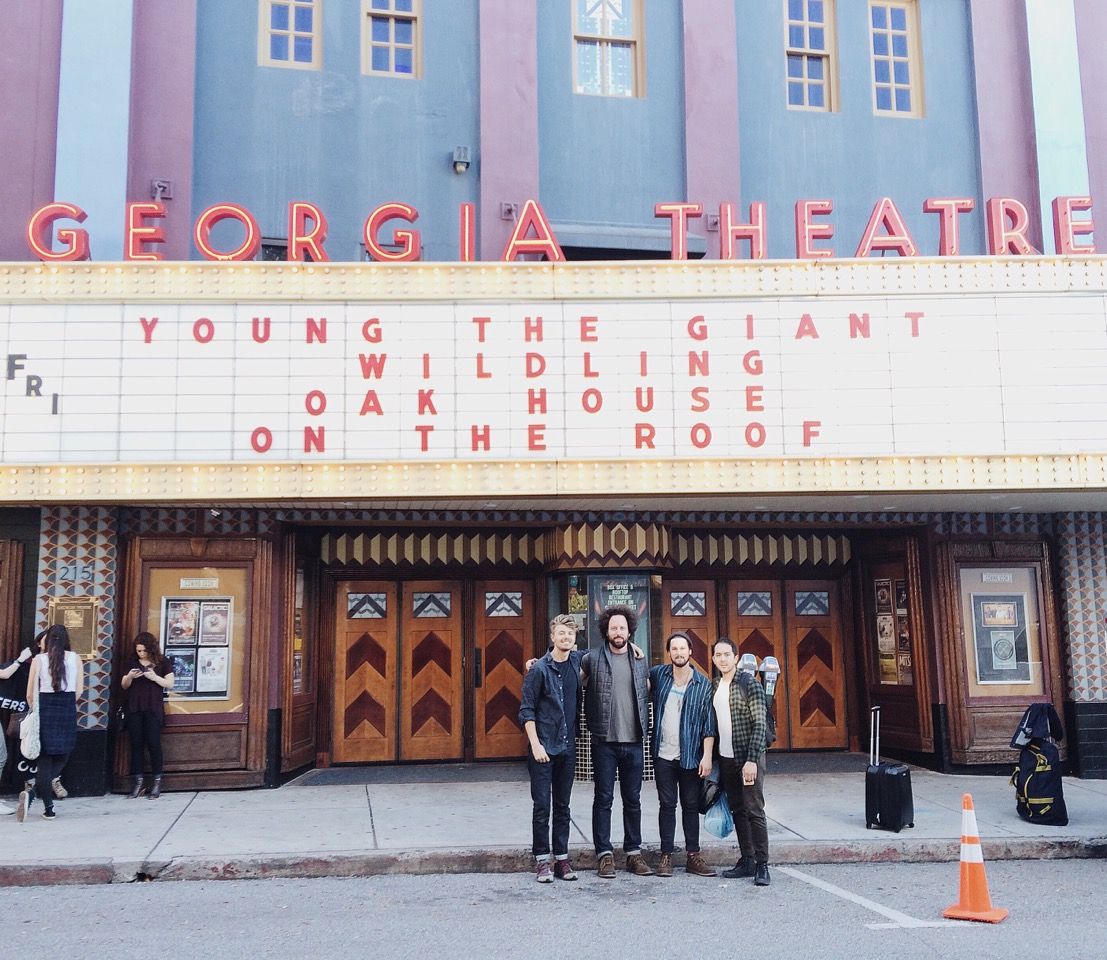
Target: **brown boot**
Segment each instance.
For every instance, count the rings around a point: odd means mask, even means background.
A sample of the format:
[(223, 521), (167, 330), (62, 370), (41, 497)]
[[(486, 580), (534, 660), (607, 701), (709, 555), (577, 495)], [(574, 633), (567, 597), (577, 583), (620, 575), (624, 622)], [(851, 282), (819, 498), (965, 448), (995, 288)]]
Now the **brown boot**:
[(654, 875), (654, 871), (648, 866), (644, 857), (640, 854), (628, 855), (626, 861), (626, 871), (637, 876), (650, 876)]
[(697, 876), (708, 877), (717, 877), (715, 869), (708, 865), (700, 852), (687, 853), (686, 864), (686, 872)]
[(135, 775), (133, 778), (133, 787), (127, 799), (135, 799), (142, 795), (144, 788), (144, 775)]
[(154, 777), (153, 782), (148, 794), (148, 799), (153, 800), (158, 799), (161, 794), (161, 788), (162, 776), (158, 775)]
[(672, 860), (672, 855), (667, 853), (661, 854), (656, 872), (658, 877), (670, 877), (673, 875)]
[(600, 878), (611, 879), (615, 879), (615, 869), (613, 855), (610, 853), (605, 853), (599, 857), (597, 873)]

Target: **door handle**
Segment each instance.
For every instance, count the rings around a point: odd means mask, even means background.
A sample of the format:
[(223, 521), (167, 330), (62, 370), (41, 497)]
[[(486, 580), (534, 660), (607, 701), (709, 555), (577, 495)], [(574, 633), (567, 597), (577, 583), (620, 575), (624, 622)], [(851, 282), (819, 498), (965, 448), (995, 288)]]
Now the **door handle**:
[(479, 648), (474, 650), (474, 688), (481, 688), (483, 683), (482, 656), (482, 652)]

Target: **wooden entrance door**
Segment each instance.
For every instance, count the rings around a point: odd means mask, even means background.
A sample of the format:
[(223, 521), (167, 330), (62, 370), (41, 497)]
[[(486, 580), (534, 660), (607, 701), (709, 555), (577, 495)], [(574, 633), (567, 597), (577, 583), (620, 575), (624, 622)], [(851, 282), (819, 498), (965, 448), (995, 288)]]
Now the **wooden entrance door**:
[[(715, 582), (707, 580), (686, 580), (674, 581), (665, 579), (663, 591), (662, 624), (663, 629), (662, 644), (675, 632), (685, 633), (691, 641), (692, 660), (697, 668), (710, 676), (711, 668), (711, 654), (709, 645), (715, 638), (713, 627), (716, 616)], [(668, 662), (667, 653), (662, 647), (662, 662)]]
[(335, 691), (333, 721), (333, 758), (335, 762), (395, 761), (396, 757), (396, 706), (398, 595), (396, 584), (382, 581), (347, 581), (338, 583), (336, 593), (336, 635)]
[(527, 748), (526, 737), (517, 720), (525, 662), (533, 648), (533, 616), (532, 583), (525, 581), (488, 581), (475, 584), (475, 621), (476, 627), (474, 675), (475, 697), (475, 756), (479, 759), (524, 756)]
[[(727, 633), (738, 646), (739, 655), (752, 652), (760, 661), (769, 656), (776, 656), (783, 669), (786, 665), (785, 648), (785, 613), (782, 603), (782, 586), (780, 581), (764, 580), (742, 580), (727, 582)], [(790, 714), (788, 700), (791, 679), (786, 672), (778, 683), (774, 698), (774, 713), (777, 719), (777, 739), (774, 749), (788, 749), (794, 745), (790, 739)]]
[(787, 635), (786, 662), (781, 662), (788, 678), (791, 743), (792, 748), (845, 748), (847, 744), (845, 713), (845, 674), (838, 603), (838, 585), (835, 580), (789, 581), (785, 582)]
[(463, 758), (462, 609), (462, 587), (457, 581), (408, 581), (401, 586), (401, 624), (402, 681), (400, 711), (400, 760), (446, 760)]

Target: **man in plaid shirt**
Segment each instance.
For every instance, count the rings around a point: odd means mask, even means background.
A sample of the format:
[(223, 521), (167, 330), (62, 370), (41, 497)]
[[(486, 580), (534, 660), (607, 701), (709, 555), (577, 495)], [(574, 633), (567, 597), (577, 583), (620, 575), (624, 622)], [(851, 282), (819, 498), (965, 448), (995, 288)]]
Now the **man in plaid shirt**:
[(768, 708), (765, 692), (755, 676), (737, 673), (737, 646), (728, 638), (719, 638), (713, 646), (713, 661), (719, 675), (713, 681), (714, 692), (712, 701), (717, 721), (720, 776), (734, 820), (740, 851), (740, 858), (733, 869), (722, 872), (726, 878), (753, 877), (756, 886), (769, 886), (767, 823), (764, 810), (764, 782)]

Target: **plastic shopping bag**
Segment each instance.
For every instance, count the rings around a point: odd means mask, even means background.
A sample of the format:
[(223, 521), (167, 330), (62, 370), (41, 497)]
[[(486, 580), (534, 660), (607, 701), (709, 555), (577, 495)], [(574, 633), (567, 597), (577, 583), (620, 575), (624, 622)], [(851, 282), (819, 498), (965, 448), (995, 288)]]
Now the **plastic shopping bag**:
[(724, 839), (734, 831), (734, 823), (725, 792), (720, 792), (719, 796), (704, 816), (704, 827), (707, 832), (720, 839)]
[(28, 760), (33, 760), (38, 758), (41, 753), (39, 716), (37, 710), (31, 710), (20, 722), (20, 750), (24, 758)]

